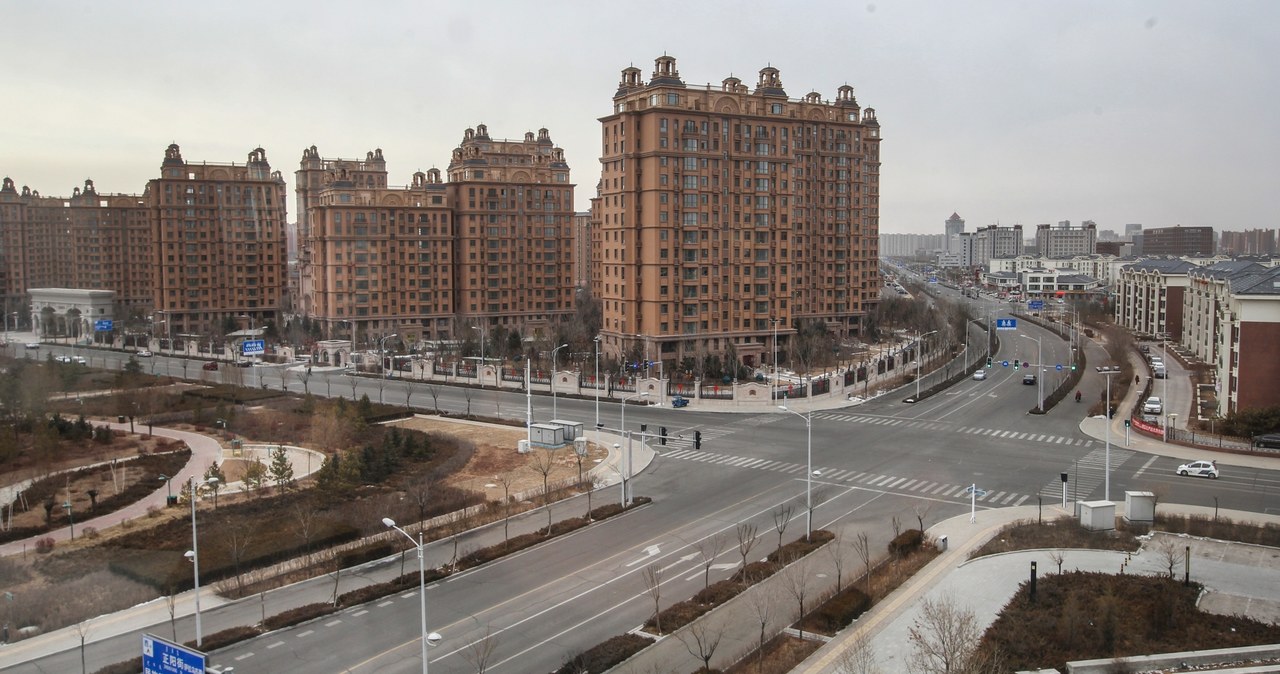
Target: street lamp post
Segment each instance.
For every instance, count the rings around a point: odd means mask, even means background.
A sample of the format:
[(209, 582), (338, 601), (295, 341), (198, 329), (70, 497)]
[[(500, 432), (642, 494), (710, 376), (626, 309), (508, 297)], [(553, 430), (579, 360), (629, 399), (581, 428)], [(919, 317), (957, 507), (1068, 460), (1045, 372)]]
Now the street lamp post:
[(777, 327), (780, 319), (776, 318), (770, 318), (773, 329), (773, 340), (772, 344), (773, 356), (773, 383), (771, 387), (771, 399), (776, 403), (777, 388), (778, 380), (778, 356)]
[(197, 483), (194, 474), (190, 479), (191, 520), (192, 528), (192, 549), (185, 553), (185, 557), (192, 562), (195, 604), (195, 620), (196, 642), (197, 649), (202, 647), (202, 638), (199, 571), (196, 496), (198, 487), (207, 484), (217, 484), (218, 478), (211, 478)]
[(1106, 401), (1104, 407), (1104, 415), (1106, 419), (1104, 486), (1104, 499), (1110, 502), (1110, 474), (1111, 470), (1110, 455), (1110, 431), (1112, 419), (1111, 410), (1111, 377), (1121, 372), (1120, 366), (1100, 366), (1096, 368), (1097, 372), (1104, 375), (1106, 379)]
[(168, 495), (167, 493), (166, 507), (171, 503), (173, 499), (172, 494), (172, 490), (171, 486), (172, 476), (161, 474), (159, 477), (159, 479), (166, 481)]
[(598, 334), (593, 340), (595, 347), (595, 377), (594, 381), (595, 387), (595, 424), (599, 435), (600, 423), (600, 393), (599, 368), (600, 346), (601, 337)]
[(633, 395), (625, 397), (621, 400), (620, 431), (625, 434), (627, 442), (626, 474), (623, 479), (625, 501), (624, 506), (630, 502), (630, 492), (628, 482), (631, 476), (632, 436), (625, 428), (625, 413), (627, 401), (648, 396), (648, 392), (641, 392)]
[(567, 343), (556, 347), (552, 351), (552, 361), (550, 385), (553, 399), (553, 419), (558, 419), (558, 412), (555, 382), (557, 363), (558, 365), (557, 356), (559, 350), (568, 347)]
[(393, 519), (384, 517), (382, 523), (389, 528), (393, 529), (403, 535), (416, 547), (419, 565), (420, 585), (419, 590), (420, 600), (422, 673), (428, 674), (428, 645), (434, 645), (440, 641), (442, 637), (436, 633), (428, 633), (427, 626), (425, 588), (425, 565), (424, 561), (425, 553), (421, 529), (416, 539), (397, 525)]
[[(397, 332), (384, 336), (378, 340), (380, 363), (380, 379), (386, 380), (386, 371), (385, 344), (386, 340), (397, 337)], [(379, 403), (383, 404), (383, 385), (379, 384)]]
[(916, 394), (913, 402), (918, 402), (920, 397), (921, 361), (923, 357), (923, 338), (936, 333), (939, 331), (935, 330), (917, 336), (916, 345)]
[(1043, 412), (1044, 399), (1043, 394), (1043, 386), (1044, 370), (1042, 356), (1042, 338), (1038, 337), (1033, 337), (1024, 334), (1019, 336), (1024, 338), (1031, 339), (1037, 342), (1037, 362), (1036, 366), (1038, 371), (1037, 379), (1038, 399), (1038, 408)]
[(812, 477), (814, 473), (812, 466), (812, 439), (811, 430), (812, 410), (803, 415), (796, 411), (790, 409), (786, 406), (778, 406), (781, 410), (792, 413), (804, 420), (806, 426), (807, 444), (806, 496), (806, 540), (810, 540), (812, 529), (812, 506), (811, 493)]

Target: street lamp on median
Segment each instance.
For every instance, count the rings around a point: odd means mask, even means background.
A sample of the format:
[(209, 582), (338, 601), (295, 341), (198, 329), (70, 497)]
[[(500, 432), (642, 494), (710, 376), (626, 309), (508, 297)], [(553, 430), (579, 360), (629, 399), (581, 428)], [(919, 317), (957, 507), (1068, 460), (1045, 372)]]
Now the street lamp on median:
[(1033, 337), (1024, 334), (1019, 336), (1024, 338), (1031, 339), (1037, 342), (1037, 362), (1036, 366), (1038, 371), (1037, 377), (1038, 399), (1038, 409), (1044, 412), (1043, 384), (1044, 370), (1042, 358), (1042, 338), (1038, 337)]
[(936, 333), (939, 331), (935, 330), (917, 336), (915, 357), (916, 363), (916, 394), (913, 402), (918, 402), (920, 397), (920, 382), (921, 374), (920, 369), (923, 356), (923, 338)]
[[(389, 339), (397, 337), (397, 333), (393, 333), (378, 339), (380, 363), (380, 378), (386, 380), (386, 374), (385, 343), (388, 338)], [(383, 404), (383, 387), (380, 383), (379, 390), (379, 403)]]
[(199, 562), (198, 557), (198, 540), (196, 511), (196, 498), (198, 486), (217, 484), (218, 478), (209, 478), (198, 483), (194, 474), (190, 479), (191, 520), (192, 528), (192, 549), (186, 552), (185, 556), (193, 565), (193, 576), (195, 603), (195, 620), (196, 642), (197, 649), (202, 646), (202, 635), (200, 601)]
[(428, 674), (428, 655), (427, 650), (429, 645), (434, 646), (443, 638), (437, 633), (428, 633), (427, 628), (425, 588), (425, 567), (424, 562), (425, 552), (421, 529), (416, 539), (398, 526), (393, 519), (384, 517), (381, 522), (389, 528), (393, 529), (409, 539), (411, 543), (416, 546), (419, 565), (420, 585), (419, 590), (422, 639), (421, 652), (423, 674)]
[(557, 396), (556, 398), (555, 380), (557, 364), (557, 356), (559, 350), (568, 347), (567, 343), (556, 347), (552, 351), (552, 357), (551, 378), (550, 383), (553, 400), (553, 419), (558, 419)]
[(479, 367), (477, 369), (477, 381), (480, 386), (483, 387), (483, 369), (485, 362), (485, 343), (487, 340), (487, 336), (484, 324), (480, 326), (471, 325), (471, 329), (482, 331), (480, 346), (481, 354)]
[[(600, 431), (600, 393), (599, 370), (600, 344), (601, 338), (598, 334), (593, 340), (595, 347), (595, 423), (598, 435)], [(599, 442), (599, 435), (597, 439)]]
[(812, 467), (812, 439), (811, 430), (812, 410), (803, 415), (785, 406), (777, 406), (782, 410), (796, 415), (804, 420), (806, 426), (807, 442), (806, 498), (806, 540), (810, 540), (812, 529), (812, 505), (811, 494), (812, 476), (815, 474)]
[(630, 492), (628, 481), (631, 476), (632, 462), (631, 464), (632, 450), (632, 436), (625, 428), (625, 413), (627, 401), (648, 396), (649, 392), (641, 392), (623, 398), (620, 404), (621, 408), (620, 431), (625, 434), (627, 441), (626, 475), (623, 480), (625, 501), (624, 506), (630, 502)]
[(1112, 419), (1111, 406), (1111, 380), (1113, 376), (1121, 372), (1121, 368), (1117, 366), (1099, 366), (1095, 370), (1106, 377), (1106, 400), (1104, 408), (1104, 413), (1106, 420), (1106, 434), (1104, 480), (1104, 500), (1110, 501), (1110, 474), (1111, 470), (1110, 455), (1110, 431)]

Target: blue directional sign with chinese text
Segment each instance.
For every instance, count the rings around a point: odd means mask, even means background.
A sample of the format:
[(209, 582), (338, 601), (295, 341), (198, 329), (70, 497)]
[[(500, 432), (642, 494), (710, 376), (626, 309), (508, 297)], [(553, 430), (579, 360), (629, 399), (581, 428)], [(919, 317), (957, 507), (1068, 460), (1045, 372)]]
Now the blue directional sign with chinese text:
[(245, 355), (263, 354), (265, 350), (265, 344), (264, 340), (245, 340), (242, 344), (242, 353)]
[(1040, 310), (1044, 308), (1044, 300), (1030, 300), (1028, 303), (1028, 308), (1032, 310)]
[(205, 673), (206, 659), (205, 654), (173, 643), (145, 633), (142, 638), (142, 664), (143, 674), (201, 674)]
[(113, 330), (113, 320), (96, 320), (94, 329), (98, 332), (109, 332)]
[(998, 318), (996, 321), (996, 330), (1017, 330), (1017, 319), (1009, 318)]

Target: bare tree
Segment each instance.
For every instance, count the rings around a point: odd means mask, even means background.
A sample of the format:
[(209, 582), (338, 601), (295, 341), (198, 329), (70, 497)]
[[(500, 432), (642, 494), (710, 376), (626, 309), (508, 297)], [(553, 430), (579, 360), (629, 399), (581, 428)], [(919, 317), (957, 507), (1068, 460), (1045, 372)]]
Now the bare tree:
[(310, 547), (316, 532), (316, 519), (318, 512), (313, 504), (309, 500), (296, 502), (293, 506), (292, 511), (294, 522), (294, 532), (302, 542), (304, 546), (305, 559), (310, 563), (311, 552)]
[(748, 582), (746, 575), (746, 571), (748, 564), (748, 556), (751, 550), (757, 543), (759, 539), (757, 525), (745, 522), (738, 524), (736, 530), (738, 551), (742, 559), (742, 573), (744, 582)]
[(876, 659), (874, 647), (865, 631), (860, 631), (853, 637), (839, 653), (836, 660), (837, 674), (878, 674), (879, 670), (875, 666)]
[(918, 503), (913, 506), (913, 511), (918, 523), (918, 528), (923, 536), (924, 531), (924, 521), (931, 509), (933, 504), (931, 503)]
[(436, 414), (440, 414), (440, 409), (438, 401), (440, 390), (439, 386), (435, 384), (427, 384), (427, 389), (433, 400), (433, 406)]
[(175, 588), (171, 586), (167, 588), (165, 596), (166, 607), (170, 618), (172, 638), (173, 642), (178, 643), (176, 631), (176, 603), (177, 597)]
[(471, 665), (477, 674), (484, 674), (492, 663), (493, 657), (498, 645), (498, 636), (494, 633), (492, 624), (486, 624), (484, 628), (484, 636), (474, 641), (463, 649), (462, 655)]
[(908, 639), (913, 649), (907, 660), (913, 670), (926, 674), (959, 672), (964, 670), (974, 653), (981, 635), (974, 613), (958, 606), (951, 596), (923, 600), (921, 611), (909, 630)]
[(757, 665), (757, 670), (762, 671), (764, 652), (767, 634), (766, 630), (773, 611), (773, 597), (765, 586), (755, 586), (746, 591), (746, 601), (759, 628), (757, 651), (758, 656)]
[(836, 572), (837, 578), (837, 582), (836, 593), (840, 592), (842, 588), (843, 569), (845, 564), (847, 551), (843, 543), (843, 531), (837, 528), (834, 533), (833, 538), (826, 547), (827, 552), (830, 557)]
[(426, 522), (429, 509), (430, 485), (425, 476), (411, 482), (406, 491), (412, 502), (416, 507), (419, 522)]
[(509, 476), (504, 474), (504, 475), (495, 476), (494, 480), (503, 487), (503, 508), (504, 518), (503, 522), (504, 526), (504, 547), (509, 540), (509, 523), (511, 503), (510, 494), (510, 488), (512, 484), (512, 480)]
[(722, 533), (718, 533), (708, 537), (704, 538), (696, 542), (694, 546), (699, 554), (704, 570), (704, 589), (709, 588), (709, 572), (717, 557), (726, 550), (726, 539)]
[(725, 629), (723, 623), (713, 626), (709, 624), (709, 619), (694, 621), (686, 630), (677, 633), (677, 637), (685, 646), (689, 653), (699, 660), (703, 664), (699, 672), (710, 672), (710, 662), (722, 639)]
[(893, 538), (896, 540), (901, 533), (902, 529), (902, 524), (899, 516), (895, 515), (891, 519), (891, 526), (893, 534)]
[(547, 535), (551, 534), (552, 519), (550, 503), (549, 482), (549, 474), (554, 470), (557, 448), (546, 448), (532, 452), (530, 459), (529, 468), (543, 477), (543, 499), (548, 518)]
[(465, 416), (469, 418), (471, 415), (471, 410), (472, 392), (469, 387), (463, 387), (462, 390), (466, 403), (466, 407)]
[(1176, 578), (1175, 573), (1175, 566), (1181, 561), (1182, 557), (1176, 543), (1164, 537), (1158, 545), (1158, 557), (1167, 567), (1168, 578), (1172, 580)]
[(809, 578), (808, 560), (802, 559), (792, 564), (785, 569), (783, 577), (783, 586), (786, 590), (797, 603), (798, 609), (796, 620), (796, 625), (799, 632), (799, 636), (803, 641), (803, 626), (802, 621), (805, 615), (805, 601), (809, 592)]
[(252, 541), (251, 532), (247, 525), (234, 525), (223, 528), (220, 538), (221, 542), (232, 562), (237, 585), (237, 596), (241, 596), (243, 592), (243, 581), (242, 566), (248, 547)]
[(82, 674), (87, 674), (87, 668), (85, 648), (87, 638), (90, 632), (89, 626), (87, 621), (81, 621), (76, 623), (73, 627), (78, 637), (80, 657), (81, 661)]
[(1058, 574), (1062, 574), (1062, 566), (1065, 559), (1065, 550), (1057, 550), (1049, 553), (1049, 557), (1056, 565)]
[(785, 530), (792, 519), (793, 506), (788, 503), (780, 506), (772, 511), (772, 517), (775, 529), (778, 535), (778, 549), (781, 549)]
[(864, 568), (864, 592), (870, 597), (871, 566), (872, 558), (868, 535), (864, 532), (859, 532), (856, 537), (853, 547)]
[(646, 591), (654, 602), (655, 608), (654, 618), (656, 631), (659, 635), (663, 634), (660, 621), (660, 600), (663, 571), (661, 566), (655, 563), (647, 566), (642, 570), (641, 575), (646, 587)]

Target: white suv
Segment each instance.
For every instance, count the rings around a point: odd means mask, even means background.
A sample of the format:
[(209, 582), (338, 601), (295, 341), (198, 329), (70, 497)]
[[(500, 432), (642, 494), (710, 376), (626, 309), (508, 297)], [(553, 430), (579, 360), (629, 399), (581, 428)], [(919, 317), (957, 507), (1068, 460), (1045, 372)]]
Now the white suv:
[(1157, 397), (1148, 397), (1143, 406), (1143, 412), (1147, 414), (1155, 414), (1157, 415), (1162, 413), (1162, 401)]

